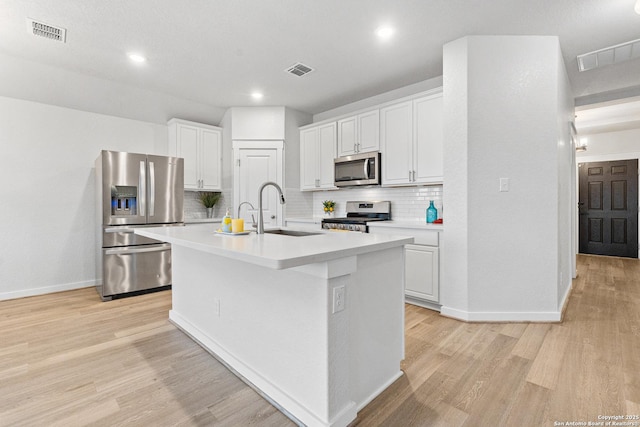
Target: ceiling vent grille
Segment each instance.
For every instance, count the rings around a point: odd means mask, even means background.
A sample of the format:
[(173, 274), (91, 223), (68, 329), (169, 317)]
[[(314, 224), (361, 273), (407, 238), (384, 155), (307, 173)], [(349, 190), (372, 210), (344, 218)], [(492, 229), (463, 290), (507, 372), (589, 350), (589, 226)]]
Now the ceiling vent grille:
[(640, 58), (640, 39), (627, 42), (577, 56), (578, 67), (580, 72), (586, 71), (604, 66), (618, 63), (633, 59)]
[(65, 44), (66, 40), (66, 29), (41, 22), (34, 20), (30, 18), (27, 18), (27, 31), (31, 34), (35, 36), (43, 37), (52, 40), (59, 41)]
[(314, 69), (301, 63), (297, 63), (284, 70), (288, 73), (301, 77), (313, 71), (314, 71)]

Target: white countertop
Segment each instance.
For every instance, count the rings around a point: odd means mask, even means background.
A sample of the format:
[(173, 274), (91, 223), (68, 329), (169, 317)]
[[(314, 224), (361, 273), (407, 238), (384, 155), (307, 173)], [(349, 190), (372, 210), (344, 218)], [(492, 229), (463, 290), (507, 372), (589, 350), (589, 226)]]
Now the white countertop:
[(315, 235), (299, 237), (273, 234), (258, 235), (254, 232), (247, 235), (226, 235), (215, 233), (219, 226), (210, 224), (200, 224), (187, 227), (157, 227), (136, 229), (136, 234), (182, 246), (275, 269), (284, 269), (387, 249), (413, 242), (413, 238), (378, 234), (326, 232), (320, 232)]
[(427, 230), (444, 231), (444, 227), (443, 224), (429, 224), (422, 220), (392, 220), (388, 221), (379, 221), (368, 223), (369, 227), (378, 227), (401, 228), (406, 228), (422, 230)]

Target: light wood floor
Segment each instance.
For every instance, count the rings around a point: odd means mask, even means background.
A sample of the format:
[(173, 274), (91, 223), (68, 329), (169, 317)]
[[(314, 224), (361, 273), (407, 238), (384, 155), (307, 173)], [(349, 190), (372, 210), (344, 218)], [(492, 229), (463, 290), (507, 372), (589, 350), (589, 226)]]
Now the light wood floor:
[[(360, 412), (354, 426), (553, 426), (555, 421), (598, 421), (598, 415), (640, 415), (640, 261), (628, 259), (579, 256), (578, 273), (563, 324), (469, 324), (442, 317), (435, 312), (408, 305), (406, 309), (406, 359), (402, 366), (406, 374)], [(92, 288), (0, 302), (0, 426), (78, 426), (82, 425), (189, 426), (288, 426), (294, 424), (235, 377), (209, 355), (167, 321), (171, 292), (163, 292), (103, 303)]]

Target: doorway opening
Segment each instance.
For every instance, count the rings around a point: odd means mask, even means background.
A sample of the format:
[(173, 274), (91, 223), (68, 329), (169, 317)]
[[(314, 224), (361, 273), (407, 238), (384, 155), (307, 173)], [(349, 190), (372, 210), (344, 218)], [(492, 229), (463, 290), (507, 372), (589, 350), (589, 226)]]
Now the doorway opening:
[(579, 163), (579, 201), (578, 205), (579, 217), (579, 253), (638, 258), (638, 159), (628, 160)]

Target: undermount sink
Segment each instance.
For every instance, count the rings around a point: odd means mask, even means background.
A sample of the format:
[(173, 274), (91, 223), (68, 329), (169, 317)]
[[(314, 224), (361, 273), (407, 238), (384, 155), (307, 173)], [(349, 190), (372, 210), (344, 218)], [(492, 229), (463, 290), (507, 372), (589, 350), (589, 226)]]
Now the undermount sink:
[(322, 233), (293, 230), (273, 229), (269, 229), (271, 230), (264, 230), (265, 234), (275, 234), (291, 236), (298, 237), (309, 236), (321, 234)]

